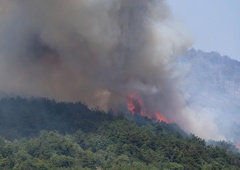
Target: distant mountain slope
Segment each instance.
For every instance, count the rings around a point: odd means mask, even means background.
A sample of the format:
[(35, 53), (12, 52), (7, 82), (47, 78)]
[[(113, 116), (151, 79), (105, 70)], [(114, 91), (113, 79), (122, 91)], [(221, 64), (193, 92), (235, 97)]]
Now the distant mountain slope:
[(188, 85), (189, 90), (194, 90), (195, 92), (199, 90), (199, 88), (208, 92), (219, 94), (224, 95), (224, 97), (228, 97), (232, 99), (240, 99), (240, 62), (232, 59), (226, 56), (222, 56), (215, 52), (211, 52), (207, 53), (199, 50), (198, 51), (191, 49), (186, 53), (182, 56), (178, 58), (178, 62), (181, 63), (189, 64), (190, 68), (188, 76)]
[(226, 56), (222, 56), (216, 52), (204, 52), (200, 50), (191, 49), (177, 59), (177, 64), (179, 68), (185, 70), (185, 75), (183, 75), (185, 87), (184, 89), (189, 106), (195, 106), (206, 109), (214, 116), (215, 120), (214, 120), (218, 127), (229, 140), (240, 142), (240, 133), (238, 132), (240, 129), (240, 68), (240, 62), (232, 59)]

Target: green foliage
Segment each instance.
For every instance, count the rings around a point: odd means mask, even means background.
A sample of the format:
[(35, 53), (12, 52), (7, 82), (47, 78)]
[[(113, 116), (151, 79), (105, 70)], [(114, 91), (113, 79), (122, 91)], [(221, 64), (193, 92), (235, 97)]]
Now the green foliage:
[[(120, 170), (156, 170), (160, 169), (171, 170), (212, 170), (216, 169), (235, 170), (240, 169), (240, 155), (236, 150), (232, 151), (233, 145), (224, 141), (216, 142), (217, 144), (206, 145), (204, 140), (194, 135), (187, 135), (175, 124), (155, 123), (147, 119), (139, 116), (126, 118), (123, 116), (115, 117), (100, 111), (91, 111), (84, 105), (80, 103), (59, 103), (45, 99), (25, 99), (17, 98), (15, 99), (4, 99), (0, 101), (0, 117), (4, 119), (0, 124), (0, 132), (2, 136), (0, 139), (0, 169), (4, 169), (23, 170), (27, 169), (42, 170), (85, 170), (89, 169)], [(15, 128), (10, 128), (12, 124), (16, 124)], [(12, 134), (10, 132), (18, 132)]]

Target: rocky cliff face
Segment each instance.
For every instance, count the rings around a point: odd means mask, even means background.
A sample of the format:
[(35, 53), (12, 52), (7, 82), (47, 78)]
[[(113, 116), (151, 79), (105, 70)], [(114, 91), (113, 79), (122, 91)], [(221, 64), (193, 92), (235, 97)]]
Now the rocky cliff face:
[(188, 105), (191, 107), (195, 106), (196, 107), (207, 109), (210, 113), (214, 115), (215, 121), (220, 131), (222, 131), (228, 140), (234, 141), (240, 141), (238, 130), (240, 130), (240, 62), (232, 59), (226, 56), (222, 56), (216, 52), (204, 52), (200, 50), (191, 49), (181, 56), (177, 58), (176, 62), (179, 69), (184, 70), (182, 75), (184, 80), (183, 84), (184, 84), (183, 90), (186, 96)]

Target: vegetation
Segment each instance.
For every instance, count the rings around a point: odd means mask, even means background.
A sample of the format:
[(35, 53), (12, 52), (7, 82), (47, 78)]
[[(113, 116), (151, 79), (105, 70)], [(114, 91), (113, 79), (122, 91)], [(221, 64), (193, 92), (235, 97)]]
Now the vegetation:
[(0, 132), (2, 137), (0, 137), (0, 169), (32, 170), (71, 170), (91, 169), (128, 170), (156, 170), (160, 169), (167, 170), (193, 170), (197, 169), (210, 170), (216, 170), (220, 169), (231, 170), (235, 170), (240, 169), (240, 155), (231, 143), (221, 141), (219, 142), (210, 141), (215, 144), (207, 145), (204, 140), (194, 135), (187, 135), (175, 124), (167, 124), (163, 122), (154, 122), (143, 117), (135, 116), (114, 116), (101, 111), (90, 111), (84, 104), (78, 103), (58, 103), (52, 100), (44, 99), (43, 98), (35, 99), (10, 98), (0, 100)]

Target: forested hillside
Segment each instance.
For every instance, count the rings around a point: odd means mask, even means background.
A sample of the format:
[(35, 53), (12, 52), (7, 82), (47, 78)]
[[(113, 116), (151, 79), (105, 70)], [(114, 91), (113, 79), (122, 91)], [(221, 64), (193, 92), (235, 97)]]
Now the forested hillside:
[(91, 110), (83, 104), (79, 103), (60, 103), (50, 100), (41, 98), (35, 99), (23, 99), (19, 97), (17, 98), (0, 99), (0, 132), (2, 137), (0, 139), (0, 169), (33, 170), (39, 169), (43, 170), (66, 169), (105, 169), (118, 170), (122, 169), (129, 170), (133, 169), (140, 170), (174, 169), (185, 170), (204, 169), (208, 170), (215, 169), (240, 169), (240, 155), (232, 144), (227, 142), (215, 142), (216, 146), (206, 144), (204, 140), (194, 135), (188, 135), (181, 130), (176, 124), (167, 124), (163, 122), (155, 122), (144, 117), (127, 115), (122, 115), (114, 116), (113, 114), (95, 110)]

